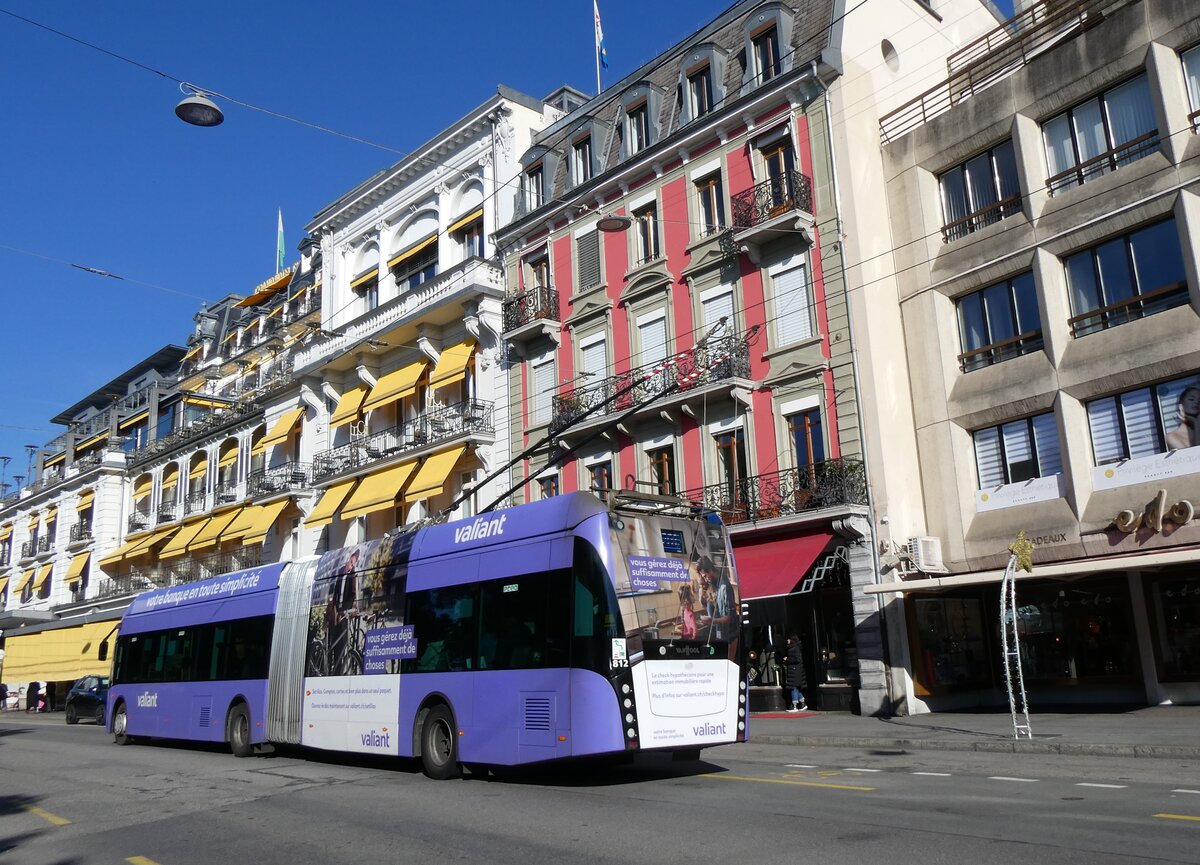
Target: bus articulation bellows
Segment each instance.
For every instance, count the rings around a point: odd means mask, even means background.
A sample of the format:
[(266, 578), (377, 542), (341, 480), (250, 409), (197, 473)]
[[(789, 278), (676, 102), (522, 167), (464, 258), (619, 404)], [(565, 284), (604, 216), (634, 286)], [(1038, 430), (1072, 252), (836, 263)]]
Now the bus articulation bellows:
[(575, 493), (330, 551), (319, 558), (270, 565), (146, 593), (134, 599), (120, 625), (108, 706), (111, 732), (120, 745), (140, 736), (227, 743), (238, 757), (265, 743), (285, 743), (330, 750), (417, 757), (431, 778), (453, 778), (464, 764), (507, 766), (584, 756), (660, 749), (693, 756), (703, 747), (747, 739), (746, 677), (740, 654), (737, 580), (726, 529), (717, 516), (690, 508), (618, 496), (611, 506), (588, 493)]

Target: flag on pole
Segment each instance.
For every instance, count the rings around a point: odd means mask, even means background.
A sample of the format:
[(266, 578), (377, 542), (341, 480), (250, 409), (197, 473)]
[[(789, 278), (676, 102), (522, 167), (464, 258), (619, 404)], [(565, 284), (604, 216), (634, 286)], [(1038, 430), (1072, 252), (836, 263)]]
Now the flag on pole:
[(284, 232), (281, 209), (278, 209), (278, 216), (277, 243), (277, 272), (283, 271), (285, 259), (284, 245)]
[(606, 70), (609, 68), (600, 15), (598, 7), (598, 0), (593, 0), (594, 10), (595, 32), (595, 42), (597, 55), (602, 68)]

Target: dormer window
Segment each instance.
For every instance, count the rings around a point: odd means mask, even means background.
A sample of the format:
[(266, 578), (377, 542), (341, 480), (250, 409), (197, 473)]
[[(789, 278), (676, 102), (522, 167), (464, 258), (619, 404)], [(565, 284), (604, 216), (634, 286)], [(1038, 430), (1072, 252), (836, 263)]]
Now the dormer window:
[(755, 73), (759, 82), (765, 82), (779, 75), (781, 71), (778, 31), (775, 26), (771, 26), (752, 39)]
[(593, 161), (592, 152), (592, 140), (590, 134), (575, 142), (572, 149), (572, 174), (573, 184), (577, 186), (587, 182), (592, 176)]
[(790, 49), (790, 35), (793, 31), (793, 11), (781, 2), (772, 0), (759, 7), (747, 17), (743, 25), (745, 61), (743, 75), (742, 92), (745, 93), (792, 70), (793, 66), (793, 54)]
[(706, 65), (688, 76), (688, 94), (690, 114), (690, 118), (695, 119), (703, 116), (713, 109), (713, 93), (711, 68)]
[(703, 43), (690, 48), (684, 55), (681, 65), (678, 87), (681, 105), (680, 124), (687, 124), (710, 113), (721, 106), (726, 97), (724, 85), (727, 59), (726, 50), (712, 43)]
[(647, 106), (644, 102), (638, 106), (631, 109), (627, 115), (627, 154), (632, 155), (644, 149), (649, 143), (649, 123)]
[(522, 177), (522, 192), (527, 211), (532, 211), (542, 206), (544, 198), (543, 193), (544, 168), (541, 163), (527, 170)]

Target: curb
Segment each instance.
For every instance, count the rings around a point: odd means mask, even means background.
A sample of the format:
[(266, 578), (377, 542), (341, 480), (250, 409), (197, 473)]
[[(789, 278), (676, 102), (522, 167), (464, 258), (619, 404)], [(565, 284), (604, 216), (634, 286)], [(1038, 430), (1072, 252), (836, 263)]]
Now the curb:
[(1055, 755), (1078, 757), (1093, 756), (1169, 759), (1200, 759), (1200, 746), (1159, 745), (1082, 744), (1039, 742), (1035, 741), (987, 741), (983, 742), (959, 741), (775, 735), (755, 735), (752, 731), (749, 742), (754, 743), (789, 746), (862, 748), (887, 748), (907, 750), (918, 750)]

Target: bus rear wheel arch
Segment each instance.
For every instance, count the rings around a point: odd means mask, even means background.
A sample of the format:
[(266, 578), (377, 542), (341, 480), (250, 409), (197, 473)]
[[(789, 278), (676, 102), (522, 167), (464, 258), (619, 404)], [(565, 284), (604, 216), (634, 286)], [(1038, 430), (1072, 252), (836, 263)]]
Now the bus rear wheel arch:
[(226, 726), (227, 739), (233, 755), (240, 758), (252, 756), (254, 752), (254, 746), (251, 740), (250, 714), (246, 703), (236, 703), (230, 709), (227, 717)]
[(449, 706), (444, 703), (434, 703), (421, 712), (419, 740), (420, 748), (420, 756), (424, 773), (433, 780), (447, 780), (461, 776), (461, 767), (458, 762), (457, 733), (454, 716)]

